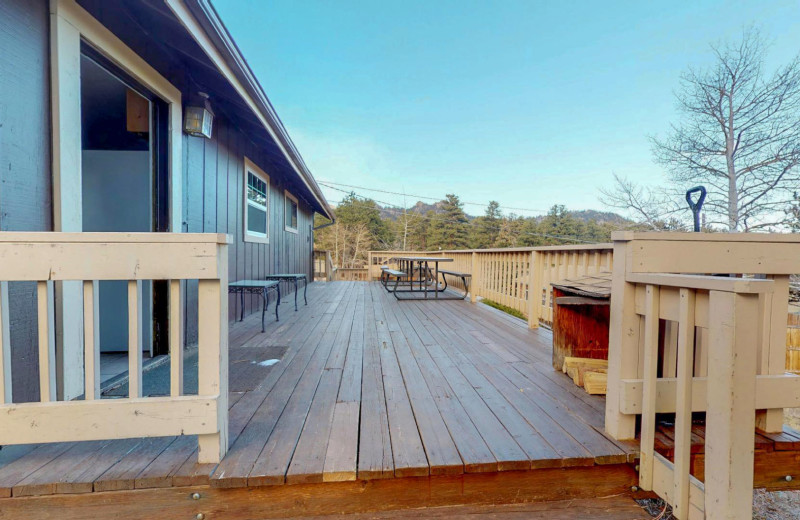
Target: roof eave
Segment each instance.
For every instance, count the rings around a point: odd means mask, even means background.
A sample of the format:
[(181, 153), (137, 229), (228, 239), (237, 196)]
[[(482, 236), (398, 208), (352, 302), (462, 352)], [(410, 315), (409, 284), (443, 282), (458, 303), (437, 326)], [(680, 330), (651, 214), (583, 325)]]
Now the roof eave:
[(333, 219), (333, 210), (291, 139), (265, 93), (224, 24), (209, 0), (165, 0), (168, 6), (195, 40), (242, 97), (244, 101), (253, 111), (255, 116), (260, 119), (296, 173), (310, 191), (318, 205), (315, 209), (329, 219)]

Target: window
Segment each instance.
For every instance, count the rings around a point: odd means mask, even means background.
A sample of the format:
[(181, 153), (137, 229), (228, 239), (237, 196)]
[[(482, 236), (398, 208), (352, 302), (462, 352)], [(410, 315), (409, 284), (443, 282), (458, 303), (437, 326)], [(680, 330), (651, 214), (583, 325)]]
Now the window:
[(269, 243), (269, 177), (251, 161), (245, 158), (244, 165), (244, 240), (250, 242), (256, 242)]
[(298, 200), (287, 191), (284, 192), (285, 198), (285, 230), (295, 233), (298, 233)]

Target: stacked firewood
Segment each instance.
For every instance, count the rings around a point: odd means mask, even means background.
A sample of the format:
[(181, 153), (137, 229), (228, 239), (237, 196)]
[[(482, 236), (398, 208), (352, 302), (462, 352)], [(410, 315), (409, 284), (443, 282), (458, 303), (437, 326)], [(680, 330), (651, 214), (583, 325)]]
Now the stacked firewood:
[(594, 395), (605, 395), (607, 390), (607, 375), (608, 361), (601, 359), (566, 357), (562, 367), (562, 371), (572, 378), (573, 382), (577, 385), (584, 388), (587, 393)]

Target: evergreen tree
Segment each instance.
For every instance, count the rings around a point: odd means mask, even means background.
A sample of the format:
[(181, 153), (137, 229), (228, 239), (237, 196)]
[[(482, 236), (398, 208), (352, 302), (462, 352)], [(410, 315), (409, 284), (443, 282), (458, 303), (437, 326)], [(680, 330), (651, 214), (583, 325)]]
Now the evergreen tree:
[(447, 194), (445, 199), (441, 203), (441, 210), (431, 222), (431, 230), (428, 248), (435, 249), (464, 249), (468, 247), (469, 243), (469, 226), (467, 217), (463, 210), (463, 205), (455, 194)]
[(520, 241), (522, 230), (524, 223), (524, 219), (518, 217), (512, 213), (506, 218), (501, 221), (499, 232), (493, 247), (503, 248), (510, 247), (516, 247), (520, 246)]
[(539, 226), (540, 233), (548, 236), (542, 237), (546, 245), (557, 245), (573, 243), (573, 240), (565, 240), (559, 237), (572, 238), (577, 238), (581, 235), (582, 229), (582, 223), (568, 212), (564, 205), (554, 205), (542, 220)]
[(496, 247), (495, 243), (501, 230), (502, 214), (497, 201), (490, 201), (485, 211), (485, 215), (476, 218), (473, 223), (472, 236), (470, 241), (471, 247), (476, 249)]
[(364, 225), (369, 233), (369, 246), (374, 249), (384, 249), (391, 247), (392, 237), (392, 232), (386, 221), (382, 218), (379, 207), (376, 202), (370, 199), (360, 199), (353, 193), (349, 193), (337, 207), (335, 213), (337, 222), (345, 226)]

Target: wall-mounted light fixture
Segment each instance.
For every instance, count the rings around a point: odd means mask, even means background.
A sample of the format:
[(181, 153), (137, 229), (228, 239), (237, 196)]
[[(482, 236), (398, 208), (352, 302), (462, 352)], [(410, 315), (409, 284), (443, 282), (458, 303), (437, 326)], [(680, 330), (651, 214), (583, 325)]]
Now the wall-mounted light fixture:
[(199, 137), (211, 138), (214, 114), (210, 106), (208, 93), (199, 91), (191, 106), (185, 107), (184, 122), (184, 131), (191, 135)]

